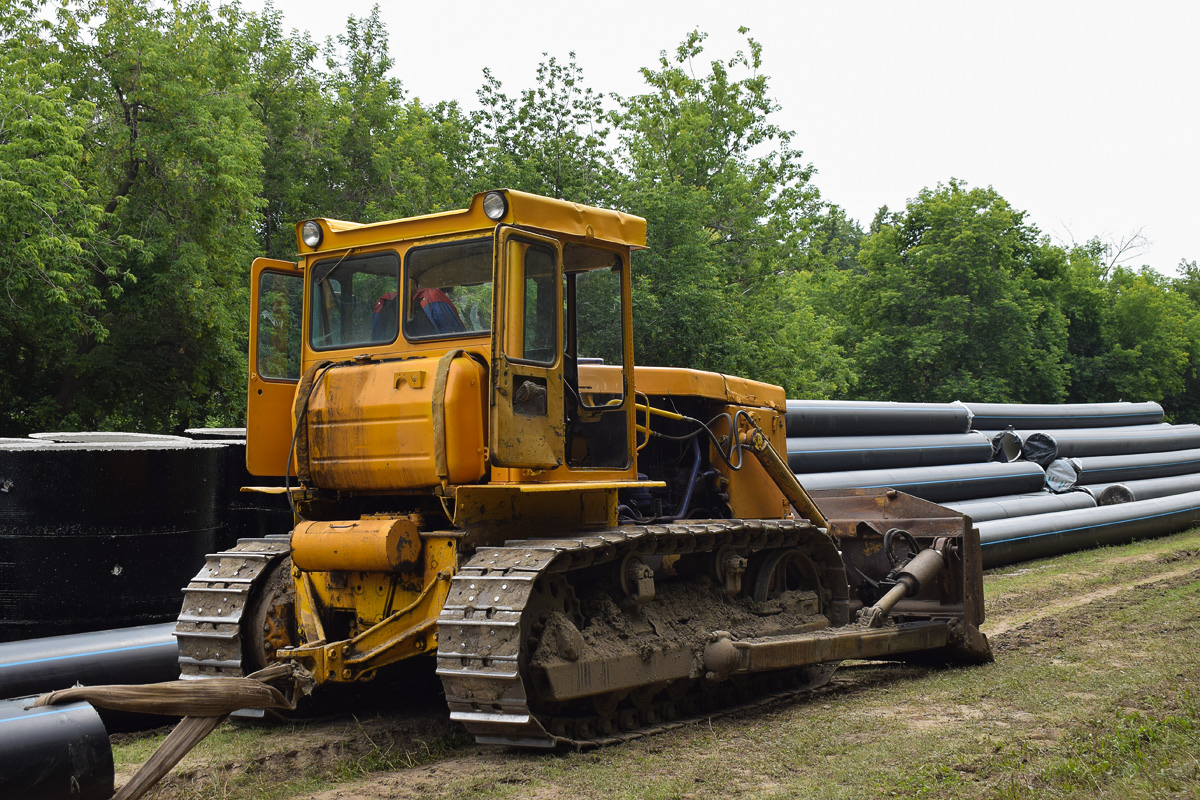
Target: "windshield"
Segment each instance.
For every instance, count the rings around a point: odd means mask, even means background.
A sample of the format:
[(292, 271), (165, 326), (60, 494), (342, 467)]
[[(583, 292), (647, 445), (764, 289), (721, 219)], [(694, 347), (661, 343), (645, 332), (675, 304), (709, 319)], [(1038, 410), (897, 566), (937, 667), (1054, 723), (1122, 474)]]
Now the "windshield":
[(481, 335), (490, 334), (492, 306), (492, 238), (485, 238), (430, 245), (411, 249), (406, 256), (404, 333), (407, 339), (419, 339)]
[(330, 349), (358, 345), (375, 345), (392, 343), (397, 338), (400, 261), (395, 252), (320, 261), (312, 271), (310, 340), (313, 349)]

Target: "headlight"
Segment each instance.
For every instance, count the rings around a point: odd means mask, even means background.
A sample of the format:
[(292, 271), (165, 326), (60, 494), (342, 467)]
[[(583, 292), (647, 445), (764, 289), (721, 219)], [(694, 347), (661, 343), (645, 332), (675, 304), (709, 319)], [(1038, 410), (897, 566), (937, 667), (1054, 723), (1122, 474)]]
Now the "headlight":
[(320, 245), (323, 235), (320, 225), (315, 220), (310, 220), (303, 223), (301, 230), (301, 237), (304, 244), (310, 248), (315, 249)]
[(486, 216), (493, 221), (497, 221), (503, 218), (507, 212), (507, 200), (503, 193), (494, 191), (487, 193), (483, 199), (483, 209)]

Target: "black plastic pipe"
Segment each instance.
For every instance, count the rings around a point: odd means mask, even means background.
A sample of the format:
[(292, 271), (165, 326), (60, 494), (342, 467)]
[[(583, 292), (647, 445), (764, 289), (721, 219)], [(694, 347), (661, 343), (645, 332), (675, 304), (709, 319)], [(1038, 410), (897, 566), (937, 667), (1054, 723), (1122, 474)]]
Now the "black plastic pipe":
[(1081, 491), (1058, 494), (1043, 492), (959, 501), (945, 504), (949, 508), (970, 516), (974, 522), (979, 522), (1096, 507), (1097, 501), (1091, 494)]
[(1164, 410), (1155, 402), (1132, 403), (1118, 402), (1087, 404), (1014, 404), (992, 403), (963, 403), (973, 416), (972, 427), (977, 430), (999, 430), (1011, 427), (1017, 429), (1033, 430), (1045, 428), (1087, 428), (1138, 425), (1162, 423)]
[(796, 474), (797, 478), (806, 489), (891, 488), (937, 503), (983, 497), (1030, 493), (1042, 490), (1046, 476), (1039, 466), (1028, 462), (1002, 463), (983, 463), (887, 470), (864, 470), (837, 472)]
[(151, 683), (174, 680), (179, 676), (177, 643), (173, 635), (175, 623), (160, 624), (0, 643), (0, 698), (38, 694), (69, 687), (78, 682), (86, 685)]
[(1174, 533), (1200, 524), (1200, 491), (1185, 494), (1109, 506), (982, 522), (977, 524), (981, 539), (984, 569), (1098, 546), (1119, 544), (1138, 539)]
[(791, 437), (787, 440), (788, 462), (793, 472), (802, 473), (851, 470), (901, 468), (987, 462), (992, 457), (992, 443), (984, 436), (977, 433), (898, 436)]
[(1092, 494), (1100, 505), (1107, 505), (1151, 499), (1186, 493), (1200, 490), (1200, 472), (1190, 474), (1117, 483), (1093, 484), (1082, 488)]
[(1183, 475), (1200, 471), (1200, 448), (1166, 452), (1111, 456), (1100, 456), (1071, 459), (1079, 465), (1080, 473), (1079, 484), (1108, 483)]
[(0, 797), (9, 800), (108, 800), (114, 792), (114, 764), (108, 735), (96, 711), (86, 703), (30, 709), (33, 698), (16, 701), (0, 701)]
[(963, 405), (952, 403), (905, 403), (858, 401), (787, 400), (786, 430), (788, 437), (809, 436), (857, 436), (965, 433), (970, 429), (970, 415)]
[(1023, 443), (1020, 433), (1013, 430), (995, 431), (975, 430), (988, 438), (992, 445), (992, 460), (1005, 463), (1019, 460), (1023, 457), (1022, 453)]
[(1044, 466), (1061, 457), (1089, 457), (1161, 452), (1200, 448), (1200, 425), (1189, 424), (1173, 426), (1150, 426), (1074, 429), (1020, 433), (1023, 443), (1022, 451), (1024, 458)]
[(1082, 468), (1079, 459), (1061, 458), (1053, 461), (1045, 467), (1046, 481), (1046, 488), (1055, 493), (1074, 491), (1081, 482)]

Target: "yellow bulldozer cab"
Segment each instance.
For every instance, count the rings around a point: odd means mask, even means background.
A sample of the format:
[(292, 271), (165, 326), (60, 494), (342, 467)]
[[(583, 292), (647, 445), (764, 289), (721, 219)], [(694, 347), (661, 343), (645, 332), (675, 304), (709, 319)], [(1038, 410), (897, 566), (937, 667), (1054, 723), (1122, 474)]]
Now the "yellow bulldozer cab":
[[(586, 469), (588, 480), (635, 480), (629, 255), (645, 245), (645, 220), (616, 212), (507, 190), (477, 194), (468, 209), (367, 225), (321, 218), (297, 224), (298, 262), (258, 259), (253, 267), (247, 463), (253, 475), (281, 475), (285, 467), (324, 488), (380, 492), (409, 491), (460, 483), (572, 482)], [(295, 449), (304, 463), (288, 457)]]

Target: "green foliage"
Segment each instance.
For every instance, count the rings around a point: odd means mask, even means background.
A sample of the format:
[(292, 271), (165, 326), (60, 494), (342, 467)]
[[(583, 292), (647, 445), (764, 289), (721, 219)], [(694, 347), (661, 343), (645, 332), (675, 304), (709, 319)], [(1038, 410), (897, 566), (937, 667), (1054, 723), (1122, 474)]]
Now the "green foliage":
[(572, 52), (566, 65), (549, 55), (538, 67), (535, 87), (521, 92), (518, 98), (509, 97), (490, 70), (484, 69), (484, 84), (477, 93), (481, 108), (471, 119), (477, 168), (476, 186), (481, 190), (504, 187), (596, 205), (612, 201), (611, 186), (615, 178), (612, 155), (605, 146), (609, 131), (604, 125), (605, 114), (601, 97), (583, 82), (582, 72)]
[(1064, 398), (1068, 373), (1064, 358), (1066, 322), (1052, 295), (1065, 265), (1061, 251), (1040, 239), (1037, 231), (991, 187), (970, 189), (955, 180), (934, 190), (926, 189), (908, 203), (905, 211), (881, 222), (864, 243), (858, 259), (866, 274), (850, 288), (851, 339), (860, 373), (859, 396), (880, 399), (931, 401), (960, 400), (1054, 402)]
[[(650, 92), (621, 100), (621, 111), (613, 115), (628, 179), (619, 196), (623, 206), (648, 220), (649, 248), (636, 263), (635, 352), (640, 363), (689, 366), (737, 373), (782, 384), (791, 392), (820, 397), (845, 387), (848, 368), (831, 336), (836, 329), (811, 303), (803, 288), (806, 248), (824, 208), (811, 179), (813, 170), (790, 145), (792, 135), (770, 121), (776, 109), (761, 69), (761, 46), (748, 36), (746, 49), (727, 61), (711, 60), (708, 72), (697, 77), (693, 62), (702, 55), (705, 35), (694, 30), (671, 56), (661, 53), (658, 68), (641, 70)], [(818, 374), (809, 368), (815, 364), (825, 368)]]
[(325, 134), (328, 111), (321, 84), (314, 70), (318, 50), (308, 33), (284, 35), (282, 14), (268, 1), (261, 15), (247, 15), (241, 34), (249, 68), (248, 94), (252, 111), (259, 121), (264, 138), (261, 160), (263, 209), (258, 235), (265, 256), (282, 259), (292, 258), (296, 251), (294, 228), (295, 222), (327, 212), (319, 204), (325, 198), (314, 196), (313, 189), (323, 185)]
[(1185, 262), (1177, 279), (1168, 279), (1148, 268), (1133, 270), (1121, 266), (1106, 267), (1102, 260), (1103, 246), (1096, 240), (1071, 250), (1060, 302), (1071, 324), (1068, 345), (1073, 377), (1069, 399), (1078, 401), (1151, 400), (1160, 402), (1177, 421), (1199, 419), (1193, 398), (1200, 355), (1200, 309), (1195, 274)]
[[(995, 191), (951, 183), (922, 191), (898, 213), (881, 207), (867, 231), (821, 196), (790, 132), (779, 127), (759, 44), (742, 29), (744, 48), (727, 58), (708, 58), (698, 30), (641, 72), (646, 89), (629, 97), (607, 96), (588, 86), (574, 56), (544, 55), (531, 87), (509, 94), (486, 69), (474, 109), (407, 96), (389, 50), (389, 33), (377, 8), (318, 43), (307, 32), (284, 32), (282, 16), (269, 2), (259, 14), (202, 0), (67, 0), (52, 10), (46, 0), (15, 0), (0, 8), (0, 312), (0, 434), (69, 427), (167, 430), (208, 423), (237, 424), (243, 420), (248, 267), (254, 257), (295, 258), (294, 224), (313, 215), (370, 222), (464, 207), (474, 192), (506, 186), (645, 216), (650, 248), (635, 257), (635, 353), (639, 363), (710, 369), (782, 384), (790, 396), (920, 400), (1160, 400), (1176, 421), (1200, 421), (1200, 297), (1200, 267), (1184, 261), (1177, 277), (1107, 265), (1099, 241), (1068, 249), (1053, 246)], [(579, 293), (589, 314), (588, 347), (612, 360), (617, 354), (610, 287), (588, 284)], [(296, 354), (280, 349), (280, 369), (290, 369)]]

